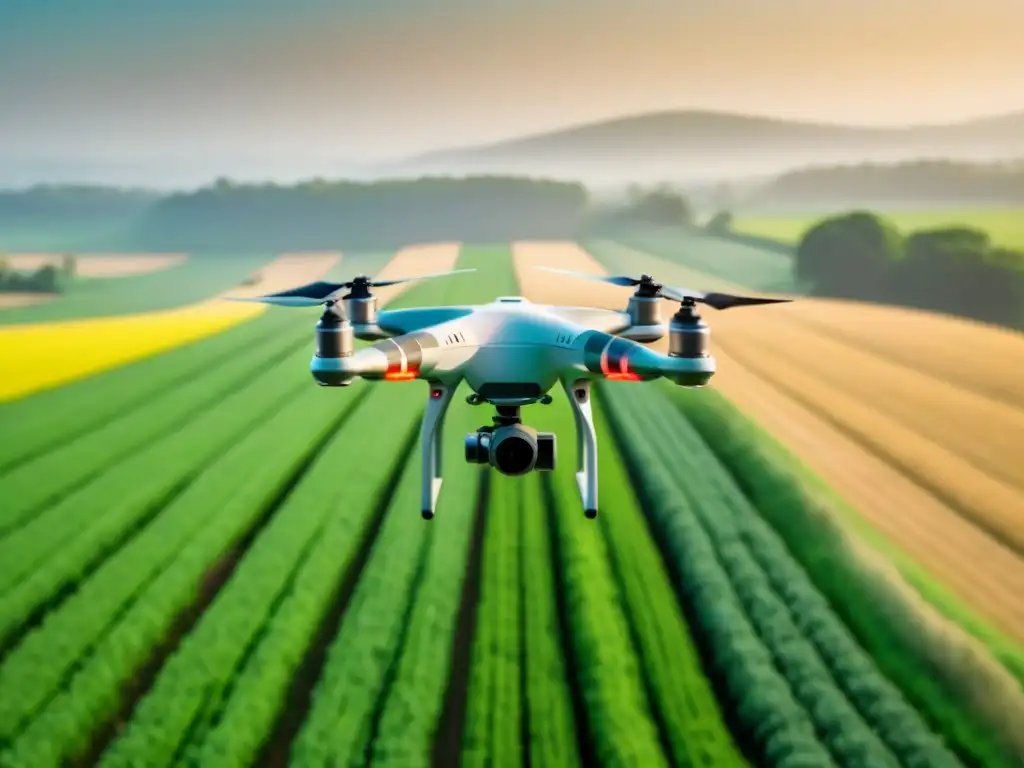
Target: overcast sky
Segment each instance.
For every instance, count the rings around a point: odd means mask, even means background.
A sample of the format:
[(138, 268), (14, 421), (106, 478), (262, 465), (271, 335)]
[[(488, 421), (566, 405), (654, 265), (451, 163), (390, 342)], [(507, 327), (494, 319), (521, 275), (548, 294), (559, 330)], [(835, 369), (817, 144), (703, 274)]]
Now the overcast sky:
[(457, 0), (0, 0), (0, 147), (23, 158), (85, 157), (112, 162), (160, 153), (184, 159), (260, 157), (283, 168), (333, 160), (360, 162), (511, 136), (625, 113), (678, 108), (706, 108), (865, 124), (935, 122), (1024, 109), (1024, 0)]

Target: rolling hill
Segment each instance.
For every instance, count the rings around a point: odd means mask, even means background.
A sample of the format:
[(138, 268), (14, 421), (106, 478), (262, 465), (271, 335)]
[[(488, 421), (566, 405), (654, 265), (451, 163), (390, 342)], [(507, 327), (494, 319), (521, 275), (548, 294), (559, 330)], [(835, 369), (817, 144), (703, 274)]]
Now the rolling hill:
[(576, 126), (490, 144), (427, 153), (378, 170), (383, 173), (422, 173), (511, 172), (583, 179), (587, 183), (662, 180), (695, 182), (719, 178), (779, 173), (797, 166), (866, 162), (895, 162), (926, 157), (939, 157), (964, 160), (997, 160), (1024, 154), (1024, 111), (952, 124), (899, 127), (866, 127), (795, 121), (769, 117), (706, 111), (674, 111), (636, 115)]

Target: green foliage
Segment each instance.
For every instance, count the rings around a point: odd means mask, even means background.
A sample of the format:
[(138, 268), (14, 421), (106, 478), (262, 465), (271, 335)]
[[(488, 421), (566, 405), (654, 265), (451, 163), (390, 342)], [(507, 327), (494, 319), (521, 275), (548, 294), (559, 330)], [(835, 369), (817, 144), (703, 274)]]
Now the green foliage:
[[(930, 730), (852, 637), (827, 602), (679, 412), (666, 411), (657, 398), (630, 398), (623, 389), (608, 388), (608, 400), (632, 467), (648, 501), (652, 521), (661, 536), (682, 595), (699, 619), (694, 631), (702, 632), (745, 738), (759, 754), (759, 764), (777, 765), (800, 754), (821, 764), (860, 765), (960, 765), (956, 758)], [(663, 436), (656, 442), (649, 440), (652, 433)], [(824, 746), (831, 758), (817, 752)], [(780, 754), (781, 742), (790, 746)]]
[(993, 246), (987, 232), (974, 228), (959, 226), (916, 231), (903, 238), (893, 225), (873, 213), (856, 212), (826, 219), (811, 227), (803, 236), (796, 251), (797, 275), (813, 283), (817, 292), (829, 295), (876, 300), (889, 300), (1012, 326), (1024, 325), (1024, 254)]
[(981, 230), (964, 226), (916, 231), (907, 237), (906, 258), (893, 275), (893, 291), (896, 296), (915, 305), (940, 307), (947, 311), (987, 321), (1012, 325), (1024, 323), (1024, 254), (993, 246), (989, 235)]
[[(106, 469), (178, 429), (190, 419), (202, 419), (208, 410), (217, 408), (236, 391), (284, 358), (294, 359), (295, 354), (308, 349), (310, 328), (282, 326), (278, 323), (257, 323), (259, 335), (248, 333), (231, 336), (232, 346), (216, 345), (225, 355), (223, 362), (199, 370), (186, 382), (157, 394), (138, 409), (129, 410), (80, 436), (67, 434), (53, 449), (0, 474), (0, 536), (23, 523), (48, 504), (70, 494)], [(261, 336), (262, 345), (252, 343)]]
[[(118, 416), (137, 416), (142, 422), (154, 417), (145, 410), (153, 402), (169, 397), (181, 386), (216, 369), (225, 359), (239, 354), (262, 343), (270, 343), (283, 329), (295, 326), (295, 315), (284, 309), (273, 309), (261, 316), (212, 337), (173, 349), (167, 352), (21, 399), (0, 406), (0, 429), (5, 439), (0, 442), (0, 473), (6, 476), (10, 467), (29, 461), (65, 444), (73, 445), (77, 439), (118, 420)], [(0, 496), (0, 511), (16, 501)], [(116, 451), (116, 445), (105, 448)]]
[(733, 214), (727, 210), (720, 210), (711, 216), (704, 226), (704, 230), (710, 234), (720, 235), (730, 233), (732, 229), (734, 218)]
[(157, 202), (146, 215), (136, 236), (148, 247), (179, 249), (222, 249), (257, 248), (293, 249), (395, 247), (413, 242), (454, 240), (488, 242), (527, 238), (561, 238), (574, 236), (586, 211), (589, 196), (581, 184), (516, 177), (479, 176), (463, 178), (428, 177), (412, 180), (388, 180), (369, 183), (311, 181), (290, 186), (236, 184), (226, 181), (193, 192), (173, 194)]
[[(65, 604), (19, 645), (0, 665), (0, 688), (22, 692), (16, 697), (4, 697), (0, 710), (0, 739), (14, 742), (1, 761), (7, 766), (53, 765), (75, 757), (87, 748), (92, 731), (114, 716), (121, 706), (121, 689), (144, 664), (155, 644), (163, 640), (179, 613), (193, 603), (203, 580), (230, 545), (243, 537), (301, 469), (318, 441), (331, 433), (354, 402), (350, 401), (340, 411), (333, 401), (308, 391), (273, 407), (273, 416), (249, 435), (239, 440), (190, 485), (149, 527), (100, 567)], [(251, 403), (240, 397), (222, 409), (252, 417)], [(103, 548), (84, 536), (63, 552), (91, 543), (93, 555)], [(273, 393), (270, 380), (281, 372), (271, 372), (255, 383)], [(217, 427), (209, 418), (200, 424), (210, 430)]]
[(51, 264), (45, 264), (30, 274), (25, 274), (14, 269), (7, 258), (0, 256), (0, 292), (39, 293), (60, 293), (65, 290), (75, 275), (75, 261), (73, 256), (64, 256), (59, 265)]
[(796, 250), (795, 269), (797, 278), (814, 284), (819, 291), (843, 297), (885, 296), (895, 265), (904, 258), (905, 249), (901, 234), (892, 224), (875, 214), (864, 211), (857, 211), (847, 214), (828, 218), (813, 226), (803, 237)]
[[(357, 555), (359, 542), (373, 514), (375, 503), (391, 481), (396, 458), (405, 458), (403, 448), (411, 439), (418, 409), (395, 388), (374, 388), (318, 456), (257, 538), (201, 620), (165, 665), (151, 689), (135, 710), (127, 729), (106, 753), (100, 765), (174, 765), (180, 757), (202, 759), (219, 766), (250, 766), (287, 692), (289, 669), (269, 649), (287, 653), (292, 672), (300, 659), (306, 637), (292, 634), (290, 621), (314, 630), (346, 569)], [(364, 461), (363, 470), (347, 482), (343, 501), (336, 495), (337, 467)], [(313, 592), (295, 593), (300, 573), (315, 568), (324, 579), (311, 585)], [(315, 445), (319, 434), (290, 427), (288, 433)], [(387, 410), (393, 430), (376, 430), (380, 409)], [(353, 436), (374, 434), (376, 439), (355, 440)], [(358, 402), (350, 396), (345, 398), (350, 409)], [(240, 705), (244, 704), (245, 718), (238, 718)], [(222, 716), (226, 709), (232, 715), (227, 723)], [(324, 550), (330, 551), (330, 560), (324, 560)], [(292, 455), (303, 456), (292, 447)]]
[[(908, 604), (882, 576), (864, 564), (846, 540), (835, 519), (836, 512), (821, 494), (808, 487), (798, 468), (797, 461), (722, 396), (713, 390), (671, 389), (671, 398), (767, 521), (880, 668), (967, 763), (992, 766), (1013, 764), (1000, 741), (1012, 739), (1017, 726), (1002, 719), (1013, 714), (997, 698), (984, 708), (995, 713), (989, 723), (983, 722), (974, 708), (980, 705), (979, 688), (986, 686), (980, 672), (963, 659), (950, 658), (959, 650), (931, 640)], [(998, 647), (995, 652), (1020, 674), (1021, 656), (1005, 656)], [(995, 695), (993, 686), (987, 694)]]
[(576, 739), (577, 724), (574, 716), (563, 642), (568, 629), (559, 623), (556, 571), (552, 556), (551, 530), (540, 475), (530, 475), (522, 485), (520, 508), (522, 539), (519, 548), (521, 561), (521, 586), (524, 603), (525, 636), (523, 665), (526, 673), (526, 687), (523, 694), (526, 708), (528, 750), (531, 765), (575, 767), (581, 765)]
[[(487, 512), (483, 519), (484, 533), (480, 592), (470, 664), (470, 675), (461, 759), (464, 768), (485, 768), (500, 759), (509, 766), (524, 766), (524, 753), (530, 749), (529, 743), (521, 743), (525, 707), (522, 681), (529, 672), (524, 663), (524, 642), (528, 617), (523, 605), (525, 597), (522, 587), (521, 528), (524, 514), (522, 480), (495, 473), (489, 478), (486, 506)], [(551, 686), (565, 686), (565, 680), (556, 678), (547, 683)]]
[[(60, 596), (62, 591), (84, 579), (106, 556), (205, 469), (211, 460), (242, 438), (264, 419), (264, 415), (286, 403), (310, 384), (301, 371), (308, 363), (308, 350), (291, 355), (240, 390), (226, 398), (203, 419), (188, 422), (182, 429), (138, 452), (60, 500), (0, 540), (0, 555), (6, 567), (0, 572), (0, 582), (6, 590), (0, 599), (0, 638), (9, 638), (32, 614)], [(318, 402), (330, 403), (327, 392), (317, 389)]]
[(749, 205), (774, 206), (815, 206), (832, 205), (861, 205), (884, 206), (888, 204), (927, 201), (933, 204), (962, 204), (966, 202), (989, 204), (1024, 202), (1024, 168), (1006, 163), (975, 163), (947, 160), (917, 160), (891, 164), (867, 163), (852, 165), (813, 167), (785, 173), (751, 195), (745, 202)]
[[(583, 516), (574, 474), (575, 461), (564, 457), (548, 482), (551, 522), (560, 577), (559, 582), (577, 674), (576, 683), (588, 717), (588, 733), (593, 744), (597, 764), (604, 766), (644, 765), (653, 768), (669, 765), (669, 758), (662, 748), (658, 731), (646, 690), (643, 672), (632, 639), (624, 604), (608, 556), (608, 549), (600, 528)], [(536, 415), (530, 414), (530, 424), (541, 431), (552, 431), (560, 435), (571, 434), (574, 425), (566, 398), (562, 394), (549, 406), (537, 409)]]
[(592, 233), (620, 230), (625, 227), (634, 227), (639, 225), (689, 228), (694, 226), (694, 212), (689, 200), (681, 193), (667, 186), (658, 186), (651, 188), (634, 186), (629, 189), (628, 199), (623, 203), (596, 205), (591, 208), (587, 221), (587, 230)]
[[(710, 683), (704, 673), (700, 656), (678, 605), (667, 570), (648, 529), (621, 456), (615, 451), (605, 449), (601, 457), (599, 499), (602, 512), (598, 519), (604, 534), (623, 603), (628, 607), (632, 632), (652, 702), (662, 723), (673, 764), (677, 766), (738, 766), (746, 764), (723, 721), (723, 716)], [(603, 411), (599, 409), (597, 426), (599, 446), (615, 446), (613, 436), (604, 424)]]

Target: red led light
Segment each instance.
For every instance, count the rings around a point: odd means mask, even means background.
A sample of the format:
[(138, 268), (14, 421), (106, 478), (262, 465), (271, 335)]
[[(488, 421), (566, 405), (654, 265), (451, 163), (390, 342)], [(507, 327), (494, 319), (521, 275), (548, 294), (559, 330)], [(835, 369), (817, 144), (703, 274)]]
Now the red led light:
[(438, 389), (433, 389), (431, 392), (431, 397), (434, 399), (439, 399), (442, 395), (442, 390)]

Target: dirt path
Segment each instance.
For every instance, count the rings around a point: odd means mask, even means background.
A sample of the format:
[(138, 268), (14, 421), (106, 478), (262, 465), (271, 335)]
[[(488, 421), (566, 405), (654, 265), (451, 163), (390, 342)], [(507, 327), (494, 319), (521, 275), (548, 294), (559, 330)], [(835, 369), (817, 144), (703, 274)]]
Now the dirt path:
[[(1024, 603), (1019, 596), (1024, 583), (1024, 561), (948, 506), (829, 423), (766, 382), (716, 347), (719, 370), (711, 384), (780, 440), (888, 538), (928, 568), (977, 609), (1014, 636), (1024, 639)], [(516, 243), (512, 248), (523, 294), (533, 301), (556, 304), (583, 304), (622, 309), (628, 300), (629, 290), (567, 278), (555, 279), (528, 267), (541, 264), (599, 274), (606, 270), (579, 246), (571, 243)], [(676, 307), (666, 301), (664, 317)], [(724, 313), (711, 318), (713, 330)], [(665, 350), (665, 339), (653, 346)]]
[[(132, 254), (116, 254), (74, 255), (76, 262), (76, 272), (78, 276), (88, 278), (114, 278), (138, 275), (167, 269), (183, 264), (189, 257), (185, 254), (174, 253)], [(64, 254), (60, 253), (23, 253), (10, 255), (7, 260), (13, 269), (21, 271), (34, 271), (48, 264), (60, 267)]]
[(10, 293), (0, 292), (0, 310), (5, 309), (23, 307), (47, 302), (57, 298), (58, 294), (46, 293)]

